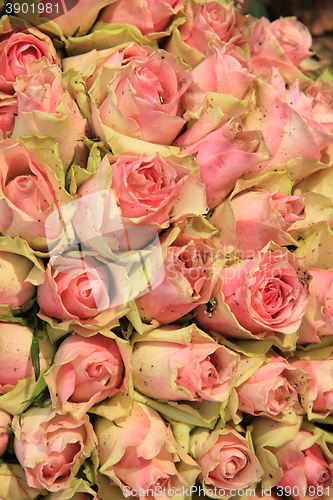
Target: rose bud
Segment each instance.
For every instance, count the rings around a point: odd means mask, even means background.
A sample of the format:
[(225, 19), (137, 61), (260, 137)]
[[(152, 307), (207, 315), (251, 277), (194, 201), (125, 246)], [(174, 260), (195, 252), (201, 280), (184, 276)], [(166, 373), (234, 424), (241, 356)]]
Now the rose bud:
[(12, 419), (11, 415), (4, 410), (0, 408), (0, 457), (6, 451), (9, 441), (9, 434), (8, 429), (11, 423)]
[(211, 295), (212, 282), (211, 269), (212, 264), (218, 257), (217, 250), (201, 242), (191, 243), (180, 247), (170, 245), (167, 249), (167, 254), (164, 264), (165, 277), (161, 284), (146, 294), (136, 299), (136, 304), (139, 313), (142, 320), (149, 323), (154, 320), (161, 324), (171, 323), (188, 313), (198, 305), (208, 302)]
[(130, 5), (126, 0), (115, 0), (102, 11), (99, 19), (104, 23), (119, 24), (132, 24), (138, 28), (144, 36), (150, 33), (163, 31), (168, 25), (172, 17), (184, 8), (185, 0), (133, 0)]
[(85, 459), (90, 456), (97, 443), (93, 428), (86, 414), (80, 421), (76, 421), (72, 416), (61, 411), (52, 411), (51, 407), (45, 408), (32, 407), (23, 414), (14, 418), (12, 424), (15, 435), (14, 448), (18, 460), (25, 471), (26, 479), (29, 486), (36, 488), (45, 488), (50, 491), (55, 491), (68, 488), (72, 482)]
[[(31, 396), (34, 388), (33, 384), (34, 378), (34, 369), (31, 358), (31, 348), (33, 337), (33, 330), (27, 327), (16, 323), (0, 323), (0, 395), (0, 407), (13, 414), (22, 412), (22, 402)], [(40, 351), (39, 356), (40, 370), (42, 374), (47, 370), (52, 362), (55, 350), (55, 347), (48, 339), (44, 340), (41, 338), (39, 342)]]
[[(16, 21), (5, 18), (2, 25), (2, 38), (0, 42), (0, 91), (6, 94), (14, 94), (13, 84), (15, 83), (17, 77), (24, 74), (28, 74), (28, 71), (38, 61), (40, 67), (46, 64), (58, 64), (59, 60), (55, 49), (50, 38), (35, 28), (27, 28), (21, 20)], [(12, 22), (18, 25), (13, 32), (11, 24)]]
[(310, 51), (312, 44), (312, 37), (308, 28), (295, 17), (281, 17), (270, 23), (269, 27), (270, 31), (274, 34), (285, 54), (295, 66), (299, 66), (304, 59), (312, 56), (314, 54)]
[[(254, 190), (240, 193), (231, 199), (231, 204), (234, 214), (236, 225), (236, 232), (238, 240), (238, 248), (241, 252), (243, 258), (252, 257), (256, 251), (259, 251), (272, 240), (278, 245), (295, 245), (295, 241), (288, 231), (289, 227), (297, 220), (301, 220), (305, 218), (304, 205), (304, 196), (287, 196), (278, 190), (270, 192)], [(209, 219), (210, 223), (217, 227), (221, 227), (221, 222), (218, 217), (218, 206), (217, 209)]]
[(0, 142), (0, 232), (13, 238), (17, 236), (25, 240), (33, 250), (48, 251), (47, 237), (50, 243), (60, 237), (62, 229), (61, 222), (57, 217), (53, 218), (52, 226), (47, 224), (47, 218), (60, 206), (72, 201), (72, 197), (67, 193), (54, 172), (44, 162), (39, 162), (35, 153), (26, 148), (23, 143), (8, 139)]
[[(158, 500), (161, 496), (161, 490), (164, 492), (162, 499), (167, 500), (174, 496), (173, 490), (190, 488), (194, 484), (200, 468), (194, 461), (176, 442), (170, 428), (155, 410), (144, 404), (133, 402), (133, 407), (130, 413), (110, 421), (105, 418), (97, 418), (95, 422), (95, 429), (98, 440), (97, 448), (100, 465), (99, 472), (110, 480), (110, 493), (104, 498), (112, 498), (112, 488), (115, 484), (120, 487), (124, 496), (129, 496), (133, 490), (136, 490), (135, 496), (140, 496), (140, 500), (151, 498)], [(103, 489), (107, 492), (107, 486), (104, 478)], [(119, 414), (118, 410), (113, 415)]]
[[(301, 410), (298, 400), (298, 394), (306, 392), (308, 383), (308, 377), (306, 372), (290, 363), (280, 356), (274, 354), (274, 357), (268, 358), (261, 364), (247, 380), (239, 385), (235, 384), (239, 402), (238, 408), (243, 412), (257, 416), (266, 416), (275, 419), (293, 420), (296, 411)], [(239, 371), (246, 367), (247, 358), (241, 361)]]
[(56, 353), (53, 364), (44, 377), (50, 391), (53, 407), (60, 407), (71, 414), (78, 420), (96, 403), (112, 396), (119, 391), (128, 390), (128, 377), (130, 369), (130, 349), (128, 343), (117, 337), (111, 338), (98, 334), (88, 338), (75, 334), (63, 341)]
[(246, 488), (260, 481), (263, 473), (263, 469), (255, 455), (251, 450), (248, 440), (236, 431), (228, 426), (224, 428), (212, 431), (204, 428), (197, 428), (191, 433), (190, 448), (190, 453), (202, 469), (198, 477), (198, 479), (202, 485), (206, 494), (212, 498), (228, 498), (232, 495), (232, 491)]
[(245, 260), (222, 269), (221, 278), (217, 283), (212, 293), (214, 300), (214, 305), (211, 310), (205, 306), (198, 306), (196, 318), (200, 326), (207, 330), (211, 329), (224, 335), (237, 338), (264, 338), (268, 332), (280, 332), (287, 335), (295, 333), (300, 325), (304, 314), (307, 301), (307, 283), (310, 278), (303, 259), (284, 249), (272, 244), (266, 247), (251, 260)]
[(153, 331), (140, 335), (136, 335), (133, 339), (134, 345), (132, 362), (134, 384), (136, 389), (151, 398), (175, 401), (182, 400), (199, 401), (203, 400), (218, 401), (226, 401), (229, 397), (239, 357), (238, 355), (224, 346), (218, 344), (210, 337), (193, 325), (183, 328), (170, 325), (154, 329)]
[(46, 272), (44, 283), (38, 287), (37, 296), (37, 301), (43, 314), (63, 321), (70, 320), (79, 324), (104, 326), (114, 320), (123, 309), (130, 283), (124, 268), (113, 263), (109, 263), (88, 255), (82, 257), (73, 251), (73, 255), (56, 255), (50, 258)]
[(324, 418), (328, 415), (333, 413), (333, 380), (332, 376), (333, 372), (333, 357), (331, 353), (326, 359), (324, 353), (322, 355), (325, 359), (319, 359), (320, 351), (306, 351), (306, 359), (301, 359), (297, 357), (293, 357), (288, 359), (291, 365), (308, 373), (309, 381), (309, 386), (307, 390), (303, 395), (302, 400), (302, 405), (307, 413), (309, 419), (315, 418), (320, 419)]
[(24, 241), (17, 238), (12, 241), (9, 237), (3, 238), (0, 237), (0, 305), (6, 304), (13, 308), (21, 307), (25, 304), (34, 296), (37, 284), (41, 283), (43, 278), (43, 264), (31, 254), (27, 248)]
[(262, 481), (263, 488), (267, 488), (277, 486), (277, 492), (279, 496), (285, 494), (292, 495), (295, 500), (308, 500), (312, 497), (316, 500), (320, 498), (326, 499), (330, 497), (329, 492), (332, 482), (332, 471), (333, 455), (329, 448), (329, 440), (326, 444), (325, 431), (305, 422), (304, 428), (300, 428), (302, 423), (301, 416), (295, 425), (279, 422), (274, 422), (270, 419), (258, 417), (252, 420), (252, 436), (257, 455), (264, 467), (265, 472)]
[(0, 466), (0, 498), (4, 500), (34, 500), (42, 494), (46, 494), (44, 489), (30, 488), (26, 481), (24, 471), (18, 463), (2, 463)]

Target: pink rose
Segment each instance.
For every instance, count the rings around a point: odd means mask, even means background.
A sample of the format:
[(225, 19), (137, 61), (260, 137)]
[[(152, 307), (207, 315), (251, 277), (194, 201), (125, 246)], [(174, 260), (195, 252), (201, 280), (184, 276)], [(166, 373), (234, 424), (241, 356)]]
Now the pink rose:
[(206, 493), (209, 497), (217, 499), (223, 497), (229, 498), (232, 490), (239, 490), (250, 486), (260, 481), (263, 473), (262, 467), (254, 454), (250, 449), (248, 441), (240, 433), (227, 426), (223, 429), (215, 430), (211, 431), (203, 428), (197, 428), (191, 433), (190, 448), (190, 453), (202, 469), (198, 477)]
[(10, 426), (12, 419), (11, 415), (4, 410), (0, 408), (0, 457), (6, 451), (9, 441), (9, 434), (8, 430)]
[(56, 353), (53, 365), (44, 376), (50, 392), (53, 407), (60, 407), (78, 419), (96, 403), (112, 396), (121, 390), (128, 390), (128, 377), (130, 368), (129, 359), (129, 345), (117, 338), (109, 338), (99, 334), (87, 338), (74, 334), (63, 341)]
[(170, 22), (172, 16), (176, 14), (183, 9), (186, 0), (133, 0), (130, 5), (126, 0), (117, 0), (103, 10), (99, 19), (104, 23), (129, 24), (135, 25), (141, 32), (144, 35), (154, 32), (159, 32), (165, 30)]
[(235, 372), (238, 362), (238, 355), (224, 346), (218, 344), (206, 334), (193, 325), (183, 328), (169, 325), (155, 329), (149, 333), (135, 336), (135, 346), (133, 352), (133, 380), (136, 389), (151, 398), (175, 401), (183, 400), (194, 401), (208, 400), (213, 401), (226, 401), (229, 397)]
[(80, 164), (86, 161), (85, 145), (81, 141), (81, 136), (89, 136), (89, 131), (87, 121), (82, 115), (76, 103), (69, 93), (64, 90), (61, 82), (62, 72), (57, 65), (44, 66), (39, 73), (19, 76), (14, 86), (17, 93), (17, 115), (13, 132), (13, 139), (22, 136), (34, 135), (39, 136), (51, 135), (58, 139), (59, 155), (65, 167), (69, 165), (75, 152), (75, 163)]
[[(333, 413), (333, 383), (332, 379), (333, 367), (333, 360), (331, 355), (327, 358), (323, 359), (302, 359), (294, 357), (288, 359), (291, 365), (308, 373), (310, 383), (308, 388), (302, 399), (302, 404), (308, 415), (308, 418), (323, 418), (329, 414)], [(312, 354), (309, 350), (309, 357)]]
[(245, 60), (245, 54), (241, 50), (230, 44), (218, 44), (215, 42), (208, 45), (206, 58), (193, 69), (193, 81), (200, 86), (200, 88), (207, 92), (218, 92), (224, 94), (230, 94), (240, 100), (244, 98), (252, 82), (256, 77), (256, 71), (253, 65)]
[(317, 80), (308, 87), (306, 91), (306, 95), (312, 100), (312, 104), (313, 116), (316, 121), (327, 128), (333, 134), (333, 85), (330, 83), (323, 80)]
[[(180, 490), (188, 488), (194, 484), (199, 468), (192, 458), (177, 444), (169, 427), (158, 413), (147, 405), (134, 402), (130, 412), (117, 418), (115, 412), (110, 416), (110, 420), (103, 418), (97, 418), (94, 425), (98, 441), (97, 449), (100, 463), (100, 473), (108, 478), (111, 486), (118, 485), (125, 497), (132, 495), (143, 500), (150, 498), (157, 500), (161, 497), (161, 492), (166, 491), (161, 498), (168, 500), (173, 497), (172, 490)], [(112, 498), (112, 488), (108, 493), (106, 481), (104, 477), (103, 490), (107, 492), (107, 498)]]
[[(14, 94), (14, 90), (13, 86), (18, 76), (28, 73), (28, 68), (36, 61), (40, 61), (41, 65), (49, 64), (58, 64), (59, 60), (55, 49), (50, 38), (35, 28), (30, 28), (23, 31), (16, 31), (12, 32), (8, 30), (4, 27), (3, 37), (0, 43), (0, 91), (9, 94)], [(46, 62), (41, 61), (44, 57)]]
[(59, 238), (62, 229), (60, 221), (53, 218), (53, 227), (46, 226), (48, 216), (56, 209), (57, 204), (62, 205), (71, 199), (51, 170), (45, 163), (39, 162), (35, 154), (24, 146), (22, 142), (15, 142), (9, 139), (1, 142), (0, 147), (0, 233), (13, 237), (18, 236), (23, 239), (35, 250), (49, 251), (46, 239), (46, 232), (50, 241)]
[(302, 61), (308, 57), (310, 57), (314, 54), (310, 51), (312, 44), (312, 37), (308, 28), (294, 17), (280, 17), (280, 18), (272, 22), (269, 26), (270, 31), (274, 34), (284, 52), (294, 65), (298, 67)]
[[(288, 230), (294, 222), (305, 218), (304, 205), (304, 196), (286, 196), (279, 189), (272, 192), (254, 190), (242, 192), (231, 199), (231, 204), (234, 214), (236, 225), (236, 232), (238, 240), (238, 248), (243, 258), (251, 257), (266, 245), (272, 240), (278, 245), (293, 245), (295, 243)], [(216, 211), (209, 219), (210, 223), (218, 228), (222, 226)]]
[(232, 190), (236, 182), (242, 174), (254, 166), (257, 165), (268, 158), (268, 153), (259, 148), (263, 141), (259, 134), (244, 133), (241, 120), (237, 118), (233, 118), (217, 129), (207, 134), (207, 135), (196, 137), (196, 133), (200, 133), (199, 125), (200, 120), (187, 131), (176, 140), (174, 145), (182, 147), (181, 154), (196, 154), (196, 159), (200, 166), (200, 179), (204, 183), (206, 192), (207, 204), (210, 209), (214, 208), (223, 201)]
[(319, 343), (321, 338), (327, 336), (333, 336), (333, 270), (329, 269), (319, 269), (311, 268), (309, 271), (312, 278), (310, 282), (308, 304), (306, 308), (304, 318), (300, 328), (300, 335), (298, 340), (298, 344)]
[[(286, 491), (292, 491), (294, 500), (307, 500), (312, 499), (317, 500), (327, 494), (327, 488), (332, 485), (332, 470), (325, 456), (323, 448), (317, 443), (319, 436), (305, 430), (301, 429), (294, 439), (274, 450), (274, 454), (278, 462), (278, 466), (282, 469), (283, 476), (277, 486), (282, 488)], [(298, 487), (298, 495), (296, 488)], [(333, 462), (331, 457), (330, 462)]]
[[(13, 323), (1, 323), (0, 336), (0, 394), (5, 394), (13, 390), (20, 380), (28, 378), (34, 374), (34, 368), (31, 359), (31, 346), (33, 338), (33, 334), (32, 329), (22, 325)], [(53, 359), (55, 348), (48, 339), (45, 340), (39, 339), (40, 355), (40, 368), (43, 373), (51, 364)]]
[(15, 434), (14, 447), (17, 459), (25, 471), (26, 479), (29, 486), (36, 488), (44, 488), (50, 491), (58, 491), (69, 487), (85, 459), (90, 456), (97, 443), (92, 424), (89, 422), (89, 418), (85, 415), (81, 420), (77, 421), (70, 415), (60, 411), (52, 411), (51, 407), (43, 408), (32, 407), (22, 415), (14, 417), (12, 426)]
[(228, 336), (242, 338), (245, 329), (250, 332), (258, 338), (264, 337), (269, 332), (280, 332), (286, 334), (295, 333), (299, 327), (305, 312), (307, 300), (307, 290), (306, 285), (310, 277), (304, 265), (304, 260), (285, 249), (271, 248), (266, 248), (250, 260), (245, 260), (224, 268), (221, 272), (221, 278), (217, 283), (212, 293), (216, 303), (209, 315), (206, 306), (198, 306), (196, 318), (200, 326), (206, 330), (211, 329)]
[[(254, 84), (257, 88), (257, 106), (243, 119), (244, 129), (250, 131), (257, 130), (262, 132), (273, 157), (265, 164), (261, 164), (258, 169), (256, 165), (251, 171), (262, 174), (274, 170), (277, 165), (285, 164), (296, 158), (304, 158), (317, 161), (321, 159), (321, 151), (332, 143), (333, 137), (326, 128), (315, 121), (311, 107), (311, 101), (300, 90), (298, 83), (294, 81), (289, 90), (285, 91), (285, 85), (276, 85), (276, 87), (258, 78)], [(299, 182), (307, 174), (299, 168), (293, 175), (294, 183)], [(273, 78), (277, 77), (281, 84), (281, 77), (275, 70)]]
[(220, 4), (216, 2), (207, 2), (201, 5), (195, 2), (188, 2), (184, 10), (188, 16), (185, 23), (179, 27), (182, 39), (189, 45), (195, 48), (206, 55), (208, 44), (211, 40), (218, 39), (224, 42), (230, 42), (235, 43), (242, 37), (237, 25), (237, 14), (232, 4)]
[[(80, 211), (75, 214), (73, 222), (77, 233), (84, 242), (94, 237), (103, 235), (109, 247), (116, 250), (120, 248), (128, 250), (128, 244), (133, 249), (142, 248), (157, 236), (157, 232), (169, 226), (171, 221), (188, 217), (195, 214), (197, 210), (207, 211), (204, 201), (203, 187), (197, 176), (191, 174), (191, 169), (175, 162), (177, 157), (164, 158), (157, 154), (148, 156), (144, 155), (140, 156), (126, 156), (116, 157), (106, 156), (99, 165), (96, 173), (81, 185), (78, 191), (80, 203)], [(192, 204), (188, 199), (189, 193), (195, 194)], [(87, 217), (91, 217), (92, 223), (87, 228)], [(98, 209), (100, 215), (97, 221), (95, 213)], [(115, 212), (115, 203), (120, 213)], [(112, 185), (110, 189), (110, 181), (112, 177)]]
[(127, 293), (130, 283), (124, 268), (115, 264), (90, 256), (64, 254), (52, 256), (48, 264), (46, 271), (44, 283), (37, 288), (37, 301), (43, 314), (63, 321), (70, 320), (79, 324), (104, 326), (114, 319), (122, 311), (124, 302), (126, 302)]
[(112, 69), (127, 65), (131, 62), (135, 61), (140, 63), (144, 63), (148, 56), (155, 51), (150, 46), (146, 45), (142, 47), (135, 42), (130, 42), (113, 48), (96, 51), (96, 50), (87, 53), (65, 58), (62, 61), (63, 70), (73, 69), (79, 71), (83, 74), (86, 86), (88, 90), (92, 89), (92, 95), (97, 86), (99, 93), (99, 99), (101, 92), (106, 97), (107, 93), (107, 89), (100, 88), (99, 81), (103, 72), (103, 67)]
[[(143, 63), (134, 62), (116, 71), (114, 77), (109, 83), (108, 87), (109, 95), (102, 103), (99, 109), (100, 119), (104, 125), (125, 135), (153, 143), (170, 145), (177, 136), (186, 122), (182, 117), (184, 111), (182, 103), (182, 98), (192, 82), (192, 74), (187, 70), (181, 70), (175, 56), (163, 50), (159, 50), (151, 54)], [(97, 119), (97, 108), (93, 108), (93, 119), (94, 127), (98, 126)]]
[(212, 285), (211, 266), (218, 256), (216, 250), (201, 242), (195, 244), (192, 242), (180, 247), (174, 246), (168, 246), (164, 267), (165, 276), (162, 282), (155, 288), (144, 295), (136, 299), (136, 304), (139, 314), (143, 321), (148, 322), (155, 320), (161, 324), (166, 324), (175, 321), (189, 312), (198, 305), (209, 301)]
[(259, 73), (270, 73), (271, 67), (279, 68), (282, 73), (291, 79), (303, 76), (297, 69), (300, 63), (307, 57), (313, 55), (309, 50), (312, 44), (312, 39), (309, 30), (300, 22), (293, 18), (282, 18), (271, 23), (267, 18), (263, 17), (257, 22), (251, 38), (249, 41), (249, 46), (251, 54), (251, 60), (257, 69)]
[(0, 135), (2, 131), (1, 141), (6, 137), (10, 137), (13, 130), (15, 121), (15, 117), (17, 114), (17, 97), (0, 93)]
[(272, 358), (268, 359), (244, 382), (236, 388), (239, 401), (239, 410), (246, 413), (257, 416), (265, 416), (276, 419), (286, 418), (290, 417), (291, 413), (295, 414), (295, 410), (299, 410), (298, 397), (298, 393), (303, 392), (307, 385), (307, 375), (306, 370), (302, 371), (300, 366), (295, 366), (289, 363), (280, 356), (276, 355)]

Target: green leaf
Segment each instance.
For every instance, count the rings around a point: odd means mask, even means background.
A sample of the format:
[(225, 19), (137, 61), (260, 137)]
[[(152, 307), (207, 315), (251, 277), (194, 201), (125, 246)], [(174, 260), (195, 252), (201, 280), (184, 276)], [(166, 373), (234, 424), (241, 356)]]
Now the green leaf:
[(265, 17), (269, 19), (269, 14), (267, 9), (265, 5), (262, 0), (252, 0), (249, 10), (249, 14), (256, 18), (260, 19), (261, 17)]

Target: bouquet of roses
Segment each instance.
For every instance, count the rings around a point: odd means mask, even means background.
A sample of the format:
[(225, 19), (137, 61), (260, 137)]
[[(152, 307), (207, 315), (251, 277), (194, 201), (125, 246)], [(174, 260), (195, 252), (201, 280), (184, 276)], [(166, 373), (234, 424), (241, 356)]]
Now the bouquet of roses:
[(331, 499), (333, 492), (333, 73), (312, 50), (309, 30), (294, 17), (272, 21), (239, 14), (240, 5), (224, 0), (79, 0), (71, 2), (22, 0), (0, 3), (0, 353), (0, 500), (49, 500), (194, 499), (205, 495), (214, 499), (292, 498), (296, 500)]

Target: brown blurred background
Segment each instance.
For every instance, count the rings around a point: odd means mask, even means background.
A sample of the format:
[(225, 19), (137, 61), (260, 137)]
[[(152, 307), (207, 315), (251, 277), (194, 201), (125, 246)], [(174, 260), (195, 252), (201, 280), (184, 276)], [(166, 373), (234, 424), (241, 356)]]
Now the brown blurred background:
[(326, 60), (328, 64), (333, 65), (333, 0), (244, 0), (243, 4), (242, 13), (245, 14), (249, 13), (255, 17), (259, 17), (266, 16), (272, 21), (282, 16), (295, 16), (309, 28), (313, 37), (313, 50)]

